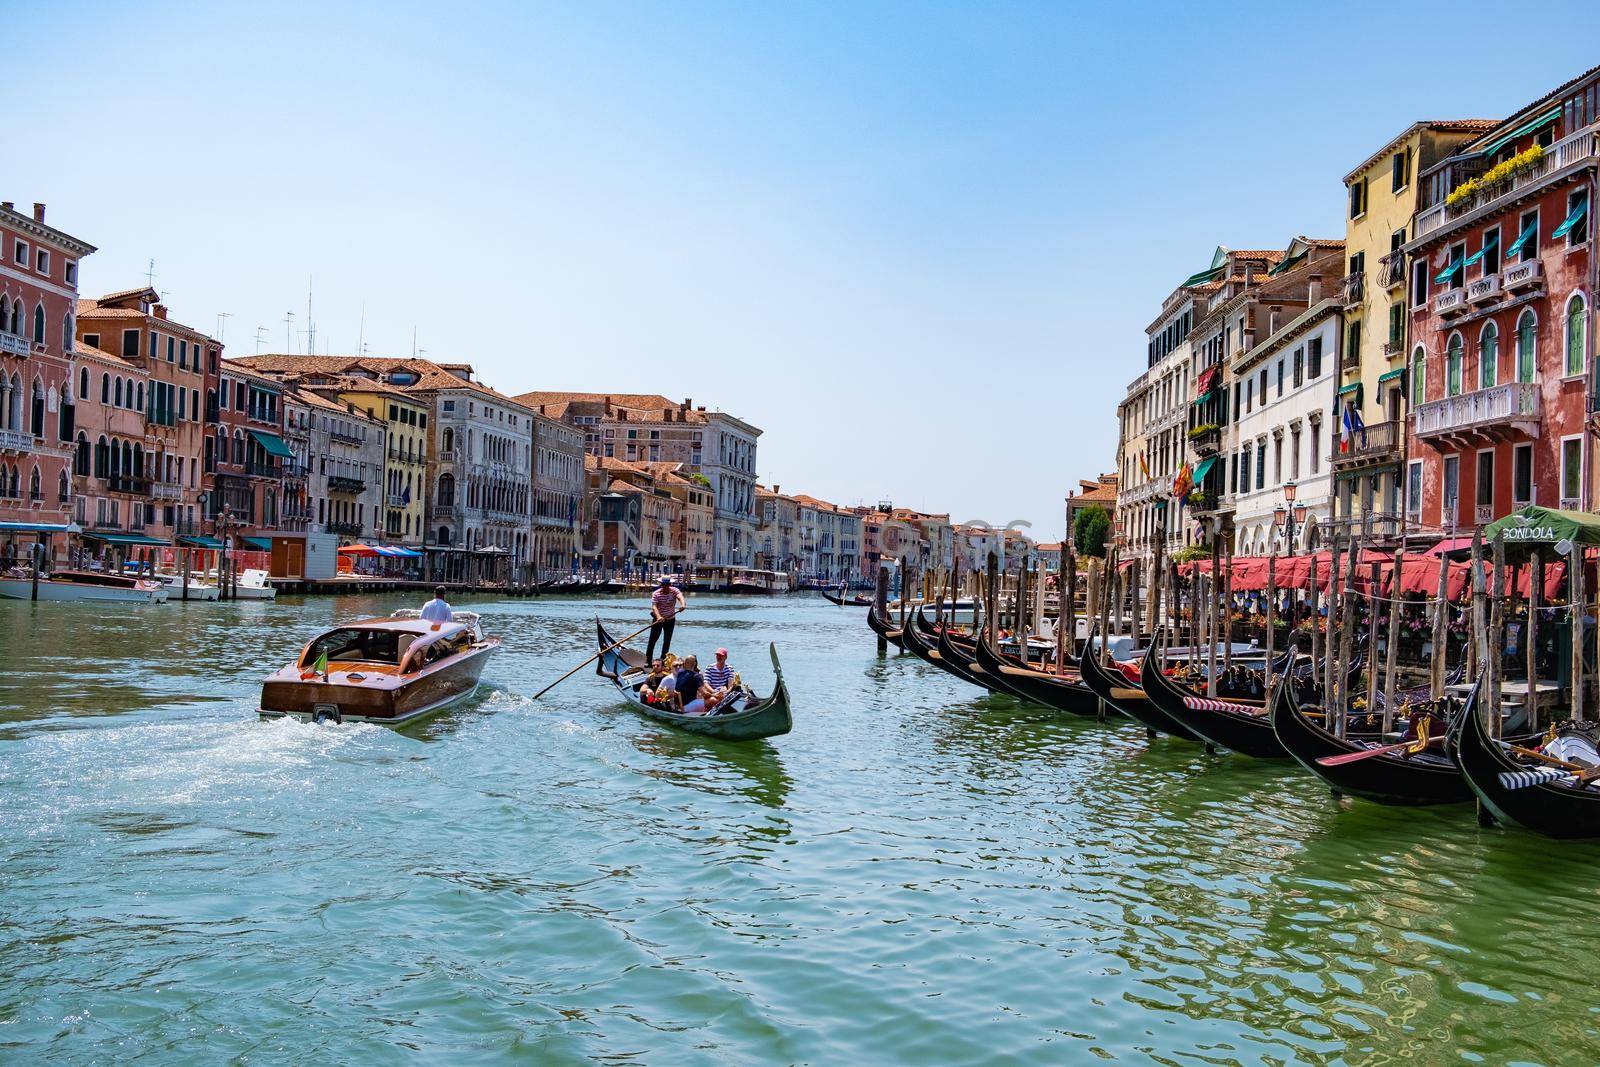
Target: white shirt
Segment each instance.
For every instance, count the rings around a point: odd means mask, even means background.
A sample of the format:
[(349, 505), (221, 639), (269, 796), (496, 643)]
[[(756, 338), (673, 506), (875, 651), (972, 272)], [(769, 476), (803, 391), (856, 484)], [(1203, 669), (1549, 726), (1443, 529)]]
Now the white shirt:
[(451, 609), (445, 601), (436, 597), (425, 604), (421, 610), (420, 617), (423, 621), (438, 622), (453, 622), (453, 614)]

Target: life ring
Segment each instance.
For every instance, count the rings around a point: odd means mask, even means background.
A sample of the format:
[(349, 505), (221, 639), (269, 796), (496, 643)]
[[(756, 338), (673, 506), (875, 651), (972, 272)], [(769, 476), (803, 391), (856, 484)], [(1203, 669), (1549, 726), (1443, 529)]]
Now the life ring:
[(336, 706), (326, 706), (318, 705), (313, 711), (311, 718), (312, 724), (337, 724), (342, 725), (342, 714)]

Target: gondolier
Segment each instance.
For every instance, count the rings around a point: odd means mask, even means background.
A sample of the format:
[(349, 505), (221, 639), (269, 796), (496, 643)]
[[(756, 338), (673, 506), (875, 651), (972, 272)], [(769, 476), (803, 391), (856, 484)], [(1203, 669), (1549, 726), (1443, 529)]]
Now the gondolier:
[(677, 614), (686, 607), (682, 592), (673, 585), (670, 576), (662, 576), (651, 598), (651, 613), (652, 619), (647, 646), (646, 661), (653, 662), (655, 658), (655, 648), (658, 638), (662, 641), (662, 657), (669, 653)]

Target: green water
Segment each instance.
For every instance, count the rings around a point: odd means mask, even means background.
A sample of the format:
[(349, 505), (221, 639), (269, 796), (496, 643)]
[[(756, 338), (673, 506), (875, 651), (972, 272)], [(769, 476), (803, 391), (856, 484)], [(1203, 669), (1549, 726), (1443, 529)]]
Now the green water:
[(777, 641), (797, 710), (794, 734), (737, 746), (692, 739), (636, 717), (587, 671), (535, 704), (529, 696), (592, 650), (596, 611), (623, 633), (643, 602), (510, 601), (473, 604), (505, 641), (478, 698), (414, 733), (255, 720), (259, 676), (285, 662), (316, 627), (403, 603), (358, 598), (152, 607), (111, 618), (104, 607), (0, 602), (0, 1062), (568, 1062), (709, 1063), (1454, 1062), (1593, 1062), (1600, 1058), (1596, 957), (1598, 847), (1476, 827), (1470, 808), (1405, 811), (1334, 798), (1299, 770), (1147, 739), (1138, 727), (1059, 718), (978, 692), (903, 655), (879, 659), (861, 613), (813, 601), (696, 597), (677, 634), (680, 652), (725, 646), (758, 690), (771, 681), (765, 642)]

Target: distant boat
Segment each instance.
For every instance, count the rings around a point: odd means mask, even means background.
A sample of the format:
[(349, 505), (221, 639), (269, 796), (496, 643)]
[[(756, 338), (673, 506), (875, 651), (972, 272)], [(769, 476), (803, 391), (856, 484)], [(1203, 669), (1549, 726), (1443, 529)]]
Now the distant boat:
[[(92, 601), (132, 603), (159, 603), (166, 599), (166, 590), (157, 582), (117, 574), (87, 571), (57, 571), (37, 582), (37, 599), (41, 601), (61, 602)], [(34, 585), (32, 578), (0, 577), (0, 597), (23, 600), (33, 599)]]
[(271, 600), (276, 598), (276, 588), (271, 585), (266, 570), (251, 568), (243, 571), (237, 582), (230, 590), (230, 595), (236, 599), (248, 599)]
[[(191, 575), (187, 581), (188, 592), (187, 599), (194, 601), (215, 601), (219, 599), (219, 591), (217, 586), (202, 581), (196, 575)], [(170, 600), (184, 600), (185, 579), (181, 574), (158, 573), (155, 579), (165, 586)]]

